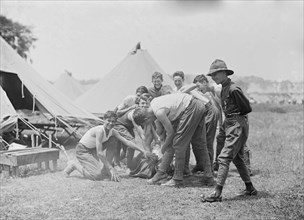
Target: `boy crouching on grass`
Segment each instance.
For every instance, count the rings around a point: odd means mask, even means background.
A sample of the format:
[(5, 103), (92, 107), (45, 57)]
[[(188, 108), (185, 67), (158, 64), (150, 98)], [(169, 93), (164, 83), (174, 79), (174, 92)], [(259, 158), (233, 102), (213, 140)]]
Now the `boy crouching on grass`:
[[(106, 174), (109, 174), (111, 178), (111, 181), (119, 182), (120, 178), (115, 168), (111, 164), (115, 154), (120, 152), (117, 152), (117, 144), (110, 143), (109, 139), (112, 137), (117, 139), (127, 146), (143, 153), (145, 157), (149, 157), (150, 153), (144, 150), (132, 142), (127, 140), (123, 137), (115, 130), (113, 128), (116, 122), (117, 118), (116, 114), (112, 111), (106, 111), (104, 118), (104, 124), (92, 128), (87, 131), (76, 146), (76, 157), (80, 164), (75, 161), (68, 161), (68, 165), (64, 170), (65, 175), (68, 176), (75, 170), (79, 172), (86, 178), (93, 180), (100, 180), (104, 179)], [(106, 151), (106, 156), (104, 152), (104, 151)]]

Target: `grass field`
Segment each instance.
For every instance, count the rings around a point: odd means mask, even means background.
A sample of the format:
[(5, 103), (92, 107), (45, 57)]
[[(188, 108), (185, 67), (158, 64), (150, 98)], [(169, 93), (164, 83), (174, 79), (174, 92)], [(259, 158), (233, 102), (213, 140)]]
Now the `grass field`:
[[(248, 142), (251, 150), (251, 162), (254, 175), (252, 180), (259, 193), (257, 197), (237, 198), (236, 193), (245, 187), (232, 164), (223, 193), (223, 202), (210, 204), (200, 203), (200, 195), (211, 193), (213, 188), (200, 186), (198, 177), (191, 177), (186, 180), (189, 184), (184, 188), (169, 188), (148, 185), (144, 179), (132, 178), (122, 171), (122, 180), (119, 184), (108, 181), (92, 181), (83, 179), (75, 171), (70, 178), (65, 178), (62, 173), (67, 161), (62, 153), (60, 157), (58, 172), (27, 170), (25, 177), (13, 178), (7, 178), (1, 177), (0, 219), (304, 219), (304, 187), (303, 122), (303, 105), (293, 108), (287, 107), (284, 111), (269, 109), (260, 106), (254, 108), (254, 112), (250, 114), (250, 134)], [(70, 147), (67, 152), (73, 156), (75, 150)]]

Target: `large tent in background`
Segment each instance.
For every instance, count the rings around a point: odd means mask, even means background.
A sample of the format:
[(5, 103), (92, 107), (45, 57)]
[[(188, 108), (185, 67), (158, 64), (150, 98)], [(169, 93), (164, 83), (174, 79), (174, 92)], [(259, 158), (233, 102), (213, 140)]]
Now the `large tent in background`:
[(1, 43), (0, 48), (1, 55), (0, 60), (0, 84), (5, 91), (12, 104), (16, 110), (21, 109), (28, 109), (32, 110), (33, 108), (38, 109), (43, 113), (48, 113), (49, 118), (58, 118), (66, 121), (73, 120), (84, 122), (84, 119), (90, 119), (96, 121), (101, 120), (87, 111), (76, 105), (73, 101), (66, 97), (32, 68), (29, 64), (18, 55), (3, 38), (0, 38)]
[(1, 86), (0, 87), (0, 136), (2, 136), (3, 132), (9, 131), (9, 130), (13, 129), (15, 124), (17, 123), (17, 118), (18, 120), (17, 114), (13, 106), (7, 96), (5, 91), (3, 90)]
[(119, 104), (120, 104), (127, 95), (135, 94), (135, 90), (140, 86), (145, 86), (148, 88), (152, 86), (152, 74), (156, 71), (163, 73), (164, 85), (170, 85), (173, 89), (173, 82), (171, 78), (165, 73), (151, 56), (147, 50), (138, 49), (130, 53), (110, 72), (106, 75), (91, 89), (79, 97), (76, 101), (79, 105), (85, 107), (89, 111), (93, 113), (104, 113), (108, 110), (112, 110)]
[(66, 73), (62, 73), (58, 79), (53, 83), (54, 86), (64, 94), (71, 99), (74, 100), (84, 93), (85, 91), (84, 87), (70, 74), (72, 73), (64, 72)]

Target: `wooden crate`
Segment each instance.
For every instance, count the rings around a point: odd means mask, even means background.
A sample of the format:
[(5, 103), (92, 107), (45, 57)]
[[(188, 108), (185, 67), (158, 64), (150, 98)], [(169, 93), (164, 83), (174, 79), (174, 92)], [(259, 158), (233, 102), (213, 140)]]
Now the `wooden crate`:
[(53, 170), (56, 171), (57, 169), (57, 161), (59, 158), (59, 149), (49, 148), (44, 148), (36, 147), (34, 148), (28, 148), (20, 150), (5, 151), (1, 151), (0, 154), (0, 163), (4, 170), (9, 171), (11, 167), (12, 169), (12, 173), (15, 177), (19, 175), (19, 171), (18, 167), (24, 165), (32, 164), (36, 163), (38, 164), (38, 168), (41, 168), (41, 165), (43, 161), (45, 164), (45, 168), (49, 170), (49, 161), (52, 161), (53, 165)]

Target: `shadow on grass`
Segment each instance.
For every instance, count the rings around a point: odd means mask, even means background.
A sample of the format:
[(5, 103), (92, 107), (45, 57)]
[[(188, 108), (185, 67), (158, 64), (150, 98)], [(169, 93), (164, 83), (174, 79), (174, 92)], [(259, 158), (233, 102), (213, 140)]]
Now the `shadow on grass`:
[[(103, 175), (100, 179), (94, 180), (88, 178), (83, 176), (79, 173), (78, 173), (74, 175), (73, 174), (69, 176), (64, 176), (64, 175), (63, 173), (63, 178), (73, 179), (73, 178), (81, 180), (99, 181), (111, 181), (111, 178), (109, 174), (103, 174)], [(131, 177), (127, 174), (120, 174), (119, 176), (121, 180), (126, 179), (134, 179), (134, 177)]]
[[(210, 185), (210, 181), (209, 181), (204, 177), (197, 176), (193, 175), (185, 177), (184, 178), (183, 183), (185, 184), (180, 188), (187, 188), (185, 187), (193, 188), (197, 187), (202, 188), (213, 188), (215, 183), (213, 181)], [(171, 176), (170, 176), (166, 179), (160, 180), (160, 181), (154, 184), (150, 184), (153, 185), (160, 185), (165, 183), (171, 179), (173, 177)], [(126, 177), (128, 180), (129, 178), (131, 179), (135, 177)], [(147, 179), (146, 179), (147, 181), (149, 180)]]
[(198, 175), (190, 175), (192, 176), (184, 177), (184, 187), (192, 187), (209, 188), (213, 188), (215, 183), (216, 182), (212, 181), (210, 182), (206, 177)]
[(79, 175), (65, 176), (63, 176), (63, 178), (70, 179), (75, 179), (84, 180), (88, 180), (90, 179), (86, 178), (83, 176), (79, 174)]
[(37, 176), (44, 175), (50, 173), (55, 173), (59, 172), (58, 168), (56, 171), (52, 169), (35, 168), (31, 168), (30, 166), (35, 164), (30, 164), (30, 165), (19, 167), (19, 174), (16, 176), (12, 176), (12, 173), (10, 173), (10, 177), (11, 176), (15, 178), (27, 178), (31, 176)]
[(260, 191), (259, 190), (258, 195), (254, 196), (237, 196), (230, 198), (224, 198), (223, 201), (246, 201), (244, 200), (248, 201), (257, 200), (263, 198), (274, 198), (274, 195), (268, 193), (264, 191)]
[[(229, 178), (229, 174), (231, 176), (239, 176), (239, 173), (237, 169), (230, 169), (228, 175)], [(251, 174), (253, 174), (250, 176), (255, 176), (260, 174), (261, 172), (262, 171), (258, 169), (256, 170), (251, 170)]]

